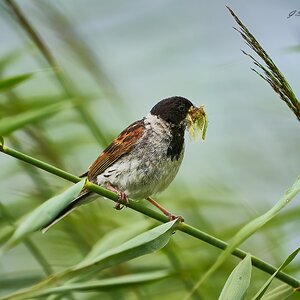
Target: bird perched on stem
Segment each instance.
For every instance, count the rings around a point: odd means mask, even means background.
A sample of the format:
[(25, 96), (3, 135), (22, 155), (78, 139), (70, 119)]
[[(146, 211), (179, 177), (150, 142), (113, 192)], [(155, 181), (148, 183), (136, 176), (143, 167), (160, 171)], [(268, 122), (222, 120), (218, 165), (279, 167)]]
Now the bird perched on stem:
[[(90, 182), (97, 184), (117, 193), (118, 199), (115, 208), (119, 210), (128, 204), (128, 198), (137, 199), (146, 199), (158, 208), (171, 220), (178, 217), (174, 215), (154, 201), (151, 196), (156, 194), (166, 189), (175, 177), (182, 162), (184, 151), (184, 135), (187, 128), (193, 133), (195, 128), (200, 130), (204, 139), (207, 122), (206, 115), (202, 106), (196, 107), (186, 98), (176, 96), (162, 100), (155, 105), (147, 116), (131, 124), (116, 138), (111, 143), (90, 166), (87, 172), (80, 177), (87, 177)], [(75, 209), (80, 205), (88, 201), (87, 199), (92, 193), (89, 189), (83, 189), (77, 198), (76, 198), (52, 221), (44, 228), (44, 232)], [(183, 221), (183, 219), (180, 215), (179, 218)]]

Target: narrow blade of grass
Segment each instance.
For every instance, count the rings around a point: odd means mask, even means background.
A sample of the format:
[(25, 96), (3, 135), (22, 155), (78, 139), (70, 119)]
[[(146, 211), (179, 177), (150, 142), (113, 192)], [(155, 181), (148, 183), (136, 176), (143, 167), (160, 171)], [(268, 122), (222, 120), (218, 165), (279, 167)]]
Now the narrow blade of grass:
[(225, 250), (218, 258), (209, 270), (204, 274), (202, 278), (198, 281), (193, 290), (190, 294), (186, 299), (188, 299), (198, 287), (211, 276), (226, 260), (237, 247), (248, 238), (262, 227), (269, 221), (277, 215), (300, 191), (300, 177), (299, 175), (295, 182), (290, 189), (288, 189), (284, 195), (272, 208), (262, 215), (256, 218), (248, 223), (242, 228), (241, 228), (233, 238), (232, 241)]
[(32, 73), (28, 73), (26, 74), (22, 74), (11, 77), (5, 78), (0, 80), (0, 92), (2, 92), (10, 89), (18, 85), (32, 77), (33, 75)]
[(299, 247), (291, 254), (287, 257), (287, 258), (277, 270), (268, 280), (257, 293), (253, 298), (252, 300), (257, 300), (262, 299), (263, 296), (267, 290), (272, 281), (275, 277), (278, 272), (284, 268), (293, 261), (294, 258), (296, 257), (300, 250), (300, 247)]
[(251, 261), (251, 257), (248, 253), (247, 255), (234, 269), (228, 278), (226, 282), (218, 299), (219, 300), (239, 300), (244, 299), (244, 297), (250, 284), (251, 274), (252, 268)]
[(43, 227), (53, 220), (57, 215), (62, 210), (71, 202), (76, 198), (84, 186), (85, 180), (82, 180), (68, 189), (62, 193), (52, 198), (45, 202), (30, 213), (29, 215), (19, 222), (19, 225), (12, 236), (3, 247), (0, 253), (5, 251), (9, 249), (19, 241), (26, 236), (31, 233)]
[(265, 300), (282, 300), (286, 299), (290, 296), (295, 292), (295, 289), (285, 284), (274, 289), (265, 295), (260, 299)]
[(7, 117), (0, 120), (0, 135), (2, 136), (7, 135), (18, 129), (22, 128), (27, 125), (40, 121), (41, 121), (50, 116), (65, 109), (71, 105), (69, 104), (64, 103), (60, 103), (58, 104), (52, 104), (42, 108), (31, 111), (26, 112), (16, 115)]
[(99, 280), (90, 281), (83, 283), (67, 283), (59, 287), (50, 288), (33, 294), (34, 297), (38, 297), (51, 295), (56, 294), (63, 294), (70, 291), (90, 292), (91, 291), (101, 291), (114, 290), (117, 288), (123, 288), (130, 287), (136, 285), (140, 287), (142, 283), (147, 283), (163, 279), (171, 275), (168, 271), (157, 271), (153, 272), (136, 274), (132, 274)]
[[(25, 95), (24, 97), (22, 94), (22, 100), (14, 94), (9, 97), (9, 109), (12, 107), (17, 109), (10, 111), (18, 111), (23, 112), (21, 111), (35, 110), (40, 109), (44, 107), (60, 103), (67, 102), (71, 103), (73, 99), (67, 98), (63, 95), (53, 95), (55, 96), (49, 95), (29, 96), (29, 97)], [(87, 97), (87, 95), (85, 99), (89, 98)]]
[[(99, 53), (96, 54), (93, 47), (91, 47), (64, 13), (50, 3), (44, 3), (42, 4), (37, 4), (43, 12), (46, 10), (48, 14), (45, 14), (45, 22), (49, 23), (50, 27), (54, 29), (61, 41), (72, 54), (74, 55), (76, 63), (80, 63), (92, 75), (103, 91), (106, 99), (112, 101), (120, 108), (125, 109), (123, 100), (110, 77), (108, 76), (104, 67), (99, 59)], [(118, 112), (122, 112), (122, 110), (115, 110)], [(60, 29), (64, 27), (64, 31)]]
[(89, 272), (97, 270), (97, 272), (110, 267), (159, 250), (167, 244), (178, 225), (179, 221), (177, 218), (176, 220), (162, 224), (137, 236), (118, 246), (103, 253), (96, 254), (92, 257), (87, 257), (77, 265), (62, 272), (48, 277), (43, 281), (31, 287), (6, 296), (2, 299), (13, 299), (15, 300), (28, 298), (41, 293), (55, 284), (57, 285), (71, 278), (77, 280), (81, 276), (86, 278)]
[(65, 96), (71, 99), (75, 108), (79, 113), (85, 123), (89, 128), (90, 131), (101, 146), (107, 146), (108, 142), (104, 133), (99, 128), (94, 118), (87, 108), (86, 104), (80, 105), (80, 99), (84, 99), (84, 97), (79, 91), (75, 84), (72, 83), (69, 78), (67, 78), (62, 70), (64, 70), (57, 63), (52, 53), (37, 30), (34, 28), (30, 21), (17, 3), (13, 1), (5, 0), (5, 3), (9, 10), (12, 16), (26, 32), (30, 38), (40, 51), (48, 62), (53, 70), (55, 77), (61, 86), (64, 91)]

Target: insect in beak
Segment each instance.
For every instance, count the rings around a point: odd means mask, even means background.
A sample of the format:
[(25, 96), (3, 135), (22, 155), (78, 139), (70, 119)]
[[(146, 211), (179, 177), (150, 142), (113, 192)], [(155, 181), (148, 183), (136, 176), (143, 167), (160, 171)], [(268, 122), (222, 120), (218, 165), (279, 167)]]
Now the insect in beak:
[(196, 139), (199, 135), (203, 141), (205, 138), (206, 132), (208, 125), (208, 119), (204, 109), (204, 105), (198, 106), (200, 107), (191, 106), (189, 110), (186, 118), (188, 131), (191, 138), (192, 140)]

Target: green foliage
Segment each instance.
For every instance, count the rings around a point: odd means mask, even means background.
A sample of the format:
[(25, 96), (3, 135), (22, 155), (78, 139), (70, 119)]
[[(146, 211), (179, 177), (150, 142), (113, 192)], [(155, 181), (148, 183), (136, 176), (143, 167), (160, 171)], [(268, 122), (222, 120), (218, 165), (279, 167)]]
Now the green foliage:
[(13, 88), (18, 85), (24, 82), (33, 76), (32, 72), (27, 74), (22, 74), (7, 78), (1, 79), (0, 80), (0, 93)]
[(103, 253), (102, 252), (98, 253), (93, 248), (91, 254), (88, 254), (86, 258), (78, 265), (73, 268), (76, 272), (78, 270), (91, 268), (95, 267), (99, 270), (130, 260), (136, 257), (140, 256), (156, 251), (160, 249), (166, 245), (177, 226), (179, 221), (178, 219), (161, 225), (134, 238), (129, 240), (120, 246)]
[[(272, 281), (275, 277), (277, 273), (291, 263), (295, 257), (296, 257), (300, 250), (300, 247), (297, 249), (291, 254), (288, 257), (277, 270), (268, 280), (257, 293), (254, 297), (253, 300), (266, 299), (264, 298), (268, 299), (268, 297), (270, 297), (270, 293), (269, 296), (266, 295), (265, 294)], [(275, 289), (275, 292), (274, 291), (270, 292), (276, 294), (278, 295), (280, 294), (283, 296), (281, 293), (285, 293), (284, 294), (288, 291), (284, 288), (279, 290)]]
[(4, 136), (10, 134), (16, 130), (20, 129), (20, 128), (24, 129), (25, 126), (36, 123), (43, 120), (44, 121), (49, 117), (56, 113), (60, 112), (69, 107), (66, 103), (60, 103), (58, 104), (53, 104), (47, 105), (42, 108), (34, 110), (30, 110), (30, 111), (7, 117), (0, 120), (0, 135)]
[[(299, 129), (285, 107), (258, 88), (260, 99), (253, 99), (250, 79), (242, 77), (243, 69), (233, 67), (239, 65), (239, 56), (232, 65), (235, 74), (216, 61), (211, 72), (218, 71), (211, 78), (193, 56), (192, 66), (186, 63), (191, 55), (184, 56), (184, 73), (180, 61), (186, 51), (202, 51), (204, 45), (211, 47), (209, 40), (197, 38), (200, 26), (193, 26), (198, 31), (188, 31), (194, 42), (179, 39), (185, 10), (189, 12), (192, 6), (178, 3), (164, 11), (146, 10), (141, 23), (141, 13), (126, 15), (127, 4), (98, 3), (88, 13), (95, 11), (95, 17), (80, 12), (80, 18), (73, 18), (66, 1), (62, 7), (49, 1), (34, 1), (33, 6), (10, 0), (3, 0), (0, 11), (8, 37), (17, 34), (18, 49), (0, 55), (0, 241), (2, 254), (0, 262), (0, 299), (67, 299), (71, 300), (114, 299), (136, 300), (181, 299), (262, 299), (266, 300), (299, 299), (299, 261), (295, 258), (298, 252), (299, 210), (297, 201), (290, 203), (299, 191), (299, 179), (276, 205), (275, 201), (297, 175)], [(206, 110), (210, 117), (210, 128), (206, 143), (188, 145), (184, 166), (175, 181), (158, 200), (173, 212), (184, 216), (188, 223), (169, 222), (161, 213), (149, 208), (145, 202), (130, 201), (128, 208), (118, 212), (112, 209), (117, 198), (115, 194), (78, 177), (126, 124), (141, 116), (167, 90), (190, 97), (203, 98)], [(251, 33), (232, 12), (235, 17), (243, 37), (262, 58), (263, 64), (247, 53), (261, 71), (262, 75), (297, 116), (299, 102), (285, 78)], [(45, 234), (36, 231), (45, 225), (79, 193), (84, 184), (97, 195), (97, 199), (79, 208)], [(208, 85), (199, 93), (199, 70), (212, 82), (213, 88)], [(157, 30), (154, 41), (149, 34), (149, 43), (144, 44), (146, 20), (151, 20), (146, 29)], [(104, 25), (97, 34), (86, 25), (95, 22), (95, 18)], [(33, 76), (39, 68), (52, 70), (46, 77)], [(174, 85), (174, 73), (184, 74), (184, 78)], [(248, 182), (249, 174), (261, 182), (255, 186)], [(160, 44), (154, 44), (166, 27), (169, 41), (164, 33)], [(230, 88), (224, 90), (223, 81), (228, 77), (231, 82)], [(179, 13), (173, 9), (183, 6), (182, 17), (172, 18)], [(109, 39), (118, 41), (117, 50), (109, 45)], [(233, 90), (239, 101), (228, 102), (232, 95)], [(281, 264), (283, 258), (295, 248), (298, 248)], [(149, 78), (157, 78), (155, 86), (151, 86)], [(243, 260), (238, 265), (230, 254)], [(65, 180), (75, 183), (69, 190)], [(154, 219), (166, 223), (158, 226)], [(153, 63), (160, 55), (159, 65)], [(196, 49), (196, 43), (201, 42), (201, 48)], [(228, 25), (229, 35), (235, 36)], [(220, 94), (210, 95), (218, 89)], [(246, 251), (235, 248), (240, 245)], [(224, 19), (228, 18), (224, 8)], [(173, 32), (177, 42), (172, 40)], [(78, 4), (72, 8), (74, 13)]]
[(7, 250), (13, 245), (14, 245), (27, 235), (38, 230), (39, 230), (48, 224), (69, 204), (76, 198), (84, 186), (85, 180), (82, 181), (74, 185), (62, 193), (52, 198), (45, 202), (30, 213), (29, 215), (19, 222), (19, 224), (12, 236), (3, 247), (3, 251)]
[[(161, 279), (170, 275), (168, 271), (153, 272), (146, 274), (138, 274), (122, 277), (88, 282), (87, 279), (92, 272), (99, 272), (105, 269), (133, 259), (159, 250), (167, 244), (178, 224), (179, 219), (160, 225), (137, 236), (114, 248), (110, 249), (103, 253), (97, 253), (93, 250), (78, 264), (73, 267), (67, 269), (60, 273), (52, 275), (47, 279), (34, 286), (0, 299), (12, 299), (16, 300), (31, 297), (36, 297), (50, 295), (53, 293), (64, 293), (73, 289), (83, 291), (105, 289), (115, 286), (125, 286), (135, 284), (139, 282), (151, 281)], [(70, 277), (74, 281), (85, 279), (86, 284), (73, 284), (71, 283), (63, 284), (64, 288), (48, 288), (59, 282), (67, 281)], [(76, 191), (76, 188), (78, 193), (78, 187), (82, 187), (82, 182), (81, 185), (77, 184), (70, 189), (63, 197), (67, 197)], [(29, 217), (24, 226), (25, 227), (30, 220), (30, 224), (36, 222)], [(37, 217), (35, 213), (32, 213), (31, 217)], [(28, 227), (22, 230), (27, 232), (29, 231)], [(35, 211), (42, 211), (42, 207)], [(29, 229), (35, 228), (37, 226), (33, 226)], [(12, 240), (14, 240), (18, 237), (13, 237)], [(40, 217), (44, 217), (43, 213)]]
[(264, 295), (261, 299), (264, 300), (283, 300), (289, 298), (295, 291), (294, 289), (289, 286), (285, 285), (282, 285), (277, 287), (268, 293)]
[(232, 272), (228, 278), (220, 295), (219, 300), (240, 300), (244, 299), (247, 290), (250, 284), (251, 274), (252, 265), (251, 264), (251, 256), (248, 254), (235, 268)]
[(243, 242), (253, 234), (263, 227), (263, 226), (278, 214), (300, 191), (300, 175), (290, 189), (288, 189), (284, 195), (272, 208), (262, 215), (252, 220), (244, 226), (233, 236), (232, 241), (229, 245), (207, 272), (206, 272), (197, 285), (199, 286), (213, 274), (228, 258), (233, 251)]
[(94, 291), (112, 291), (116, 289), (123, 288), (128, 288), (136, 286), (141, 286), (142, 284), (164, 279), (171, 275), (166, 271), (156, 271), (152, 272), (135, 274), (121, 276), (117, 276), (113, 278), (108, 278), (100, 280), (89, 281), (85, 283), (68, 283), (63, 285), (59, 287), (50, 288), (34, 293), (33, 297), (49, 296), (56, 294), (63, 294), (67, 292), (72, 292), (79, 291), (83, 292)]

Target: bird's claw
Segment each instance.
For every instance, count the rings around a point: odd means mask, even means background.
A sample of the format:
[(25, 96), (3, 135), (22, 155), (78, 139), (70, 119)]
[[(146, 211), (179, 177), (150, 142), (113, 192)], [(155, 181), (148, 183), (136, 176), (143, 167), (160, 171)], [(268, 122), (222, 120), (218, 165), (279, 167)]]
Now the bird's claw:
[(171, 221), (178, 219), (180, 222), (184, 222), (184, 218), (183, 217), (179, 215), (180, 216), (177, 216), (171, 213), (170, 213), (166, 216), (168, 216), (170, 222)]
[(117, 192), (118, 194), (118, 198), (117, 202), (114, 207), (115, 209), (120, 210), (124, 208), (125, 205), (126, 207), (129, 203), (129, 201), (128, 197), (125, 192), (121, 192), (119, 191)]

